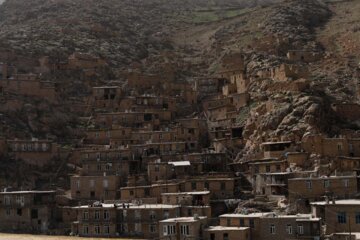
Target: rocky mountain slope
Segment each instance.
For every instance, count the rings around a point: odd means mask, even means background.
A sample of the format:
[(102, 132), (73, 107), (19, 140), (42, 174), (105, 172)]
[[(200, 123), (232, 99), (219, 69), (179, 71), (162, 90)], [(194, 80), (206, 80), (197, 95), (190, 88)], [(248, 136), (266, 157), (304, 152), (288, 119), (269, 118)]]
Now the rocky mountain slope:
[[(252, 78), (250, 85), (251, 104), (239, 117), (239, 123), (244, 124), (244, 135), (247, 141), (244, 155), (256, 152), (260, 143), (272, 138), (277, 139), (299, 140), (308, 132), (319, 132), (334, 135), (340, 134), (343, 129), (358, 127), (336, 117), (330, 105), (336, 102), (357, 102), (359, 70), (358, 66), (359, 58), (359, 27), (355, 24), (359, 19), (359, 1), (349, 1), (291, 0), (287, 1), (275, 0), (262, 1), (242, 0), (213, 1), (201, 0), (192, 1), (166, 0), (135, 1), (131, 0), (118, 1), (114, 0), (35, 0), (31, 1), (15, 0), (7, 0), (0, 8), (0, 46), (30, 56), (47, 56), (62, 60), (75, 51), (92, 53), (102, 57), (115, 69), (127, 69), (131, 63), (139, 62), (149, 68), (158, 62), (163, 61), (163, 52), (171, 52), (173, 62), (185, 61), (189, 66), (187, 77), (212, 75), (219, 69), (220, 61), (225, 54), (239, 52), (244, 53), (247, 77)], [(256, 78), (260, 71), (289, 62), (285, 54), (290, 50), (305, 50), (322, 52), (324, 56), (321, 60), (309, 63), (308, 87), (301, 91), (291, 91), (288, 86), (280, 85), (268, 78)], [(69, 97), (77, 94), (72, 84), (62, 88), (71, 89), (64, 96)], [(71, 83), (76, 80), (68, 78)]]

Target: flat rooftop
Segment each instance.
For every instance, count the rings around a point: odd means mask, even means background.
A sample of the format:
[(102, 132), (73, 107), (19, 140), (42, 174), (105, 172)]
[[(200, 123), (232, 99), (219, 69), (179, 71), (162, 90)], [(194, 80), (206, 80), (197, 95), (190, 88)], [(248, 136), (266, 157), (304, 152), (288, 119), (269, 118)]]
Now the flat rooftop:
[(208, 228), (204, 230), (207, 231), (244, 231), (249, 229), (249, 227), (235, 227), (219, 226), (211, 226)]
[(163, 223), (167, 223), (180, 222), (194, 222), (208, 218), (205, 216), (200, 216), (196, 218), (194, 217), (186, 217), (172, 218), (161, 221), (159, 222)]
[(335, 204), (331, 201), (329, 201), (328, 203), (325, 201), (321, 201), (309, 203), (312, 205), (360, 205), (360, 199), (347, 199), (345, 200), (337, 200), (336, 199)]

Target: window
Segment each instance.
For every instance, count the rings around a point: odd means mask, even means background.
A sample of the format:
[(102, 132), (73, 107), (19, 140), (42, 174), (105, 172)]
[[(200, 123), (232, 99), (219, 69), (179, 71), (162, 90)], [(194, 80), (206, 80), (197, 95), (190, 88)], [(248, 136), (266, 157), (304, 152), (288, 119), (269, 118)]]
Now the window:
[(337, 219), (339, 224), (345, 224), (346, 222), (346, 213), (344, 212), (341, 212), (337, 213)]
[(227, 220), (227, 226), (231, 226), (231, 219), (229, 218), (225, 219)]
[(157, 225), (155, 224), (150, 224), (149, 227), (150, 233), (156, 233), (157, 231)]
[(189, 229), (189, 225), (181, 225), (180, 227), (180, 231), (182, 235), (184, 235), (188, 236), (190, 233)]
[(101, 234), (100, 226), (98, 225), (97, 225), (94, 227), (95, 233), (96, 234), (98, 235)]
[(91, 179), (90, 182), (89, 186), (90, 184), (90, 188), (94, 188), (95, 186), (95, 180)]
[(109, 184), (107, 179), (104, 179), (103, 182), (103, 186), (104, 188), (108, 188)]
[(254, 219), (249, 219), (249, 224), (250, 228), (255, 228), (255, 224)]
[(311, 180), (307, 180), (306, 183), (306, 188), (308, 189), (312, 189), (312, 181)]
[(89, 227), (86, 225), (84, 225), (83, 228), (83, 234), (86, 235), (89, 233)]
[(330, 186), (330, 181), (328, 180), (324, 180), (324, 188), (329, 188)]
[(97, 170), (100, 171), (102, 170), (102, 165), (100, 164), (97, 165)]
[(239, 227), (244, 227), (245, 223), (244, 224), (244, 219), (241, 218), (240, 221), (239, 225), (241, 226)]
[(11, 209), (6, 209), (6, 215), (9, 215), (7, 216), (11, 215)]
[(105, 220), (109, 220), (110, 218), (110, 214), (108, 210), (104, 210), (104, 218)]
[(272, 224), (270, 226), (270, 234), (275, 234), (276, 232), (275, 226), (276, 225)]
[(299, 225), (298, 224), (297, 229), (298, 234), (303, 235), (304, 233), (304, 229), (303, 225)]
[(11, 204), (11, 200), (10, 196), (4, 196), (4, 199), (5, 205), (10, 205)]
[(169, 218), (169, 211), (168, 210), (164, 210), (163, 215), (165, 219)]
[(150, 214), (150, 219), (152, 220), (156, 220), (156, 215), (155, 211), (151, 211)]
[(223, 240), (229, 240), (229, 238), (228, 233), (224, 233), (223, 236)]
[(343, 181), (345, 189), (346, 188), (350, 187), (349, 186), (349, 179), (344, 179)]
[(160, 170), (159, 166), (160, 165), (155, 165), (155, 172), (159, 172), (159, 168)]
[(76, 183), (76, 188), (79, 189), (80, 189), (80, 180), (77, 180)]
[(88, 211), (84, 211), (83, 214), (83, 220), (88, 220), (89, 219), (89, 215)]
[(204, 188), (208, 190), (210, 189), (209, 186), (209, 182), (205, 182), (204, 184)]
[(355, 215), (356, 224), (360, 224), (360, 212), (357, 212)]
[(111, 163), (107, 163), (105, 166), (107, 171), (109, 171), (111, 168), (112, 164)]
[(110, 229), (109, 225), (104, 225), (103, 230), (104, 234), (110, 234)]
[(196, 190), (196, 182), (192, 182), (191, 185), (192, 190)]
[(225, 182), (221, 182), (220, 190), (221, 188), (221, 190), (225, 190), (226, 189), (226, 185)]
[(176, 230), (175, 225), (164, 225), (163, 228), (163, 235), (165, 236), (169, 235), (173, 235), (176, 234)]
[(281, 166), (280, 165), (276, 165), (276, 169), (277, 171), (281, 171)]
[(135, 213), (135, 219), (141, 219), (141, 212), (138, 210), (136, 210)]
[(94, 216), (95, 219), (98, 220), (100, 219), (100, 211), (96, 210)]
[(266, 165), (266, 172), (270, 172), (271, 170), (270, 165)]
[(286, 231), (290, 236), (292, 233), (292, 225), (288, 224), (286, 227)]
[(132, 190), (130, 190), (129, 193), (132, 197), (134, 195), (134, 191)]
[(256, 165), (254, 170), (255, 174), (259, 173), (259, 167), (257, 166)]

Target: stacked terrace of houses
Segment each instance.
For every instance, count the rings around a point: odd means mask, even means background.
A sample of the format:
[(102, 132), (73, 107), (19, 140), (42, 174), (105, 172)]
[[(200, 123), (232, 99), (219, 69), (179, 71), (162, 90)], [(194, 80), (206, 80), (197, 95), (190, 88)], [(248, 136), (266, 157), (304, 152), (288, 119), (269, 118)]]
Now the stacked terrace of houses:
[[(261, 144), (258, 154), (251, 156), (238, 155), (245, 145), (243, 137), (243, 121), (238, 120), (238, 115), (251, 101), (248, 89), (254, 76), (246, 76), (242, 55), (234, 55), (226, 57), (217, 77), (195, 79), (193, 83), (176, 81), (170, 71), (165, 76), (144, 74), (137, 71), (130, 72), (126, 84), (93, 87), (93, 91), (84, 104), (89, 107), (82, 111), (85, 122), (83, 130), (84, 136), (70, 153), (52, 141), (35, 139), (0, 139), (0, 155), (7, 154), (18, 160), (23, 159), (27, 164), (42, 166), (54, 161), (66, 160), (78, 170), (77, 174), (70, 176), (70, 189), (63, 191), (13, 191), (9, 189), (0, 193), (0, 230), (13, 231), (71, 234), (86, 237), (129, 237), (149, 239), (205, 239), (216, 240), (255, 239), (319, 239), (325, 236), (335, 240), (352, 234), (352, 239), (356, 239), (360, 221), (356, 208), (359, 204), (356, 198), (359, 191), (358, 169), (360, 165), (360, 140), (353, 136), (329, 137), (312, 134), (305, 135), (299, 142), (269, 139)], [(260, 70), (257, 77), (271, 78), (276, 82), (292, 81), (306, 76), (305, 64), (318, 55), (293, 51), (288, 56), (291, 66), (286, 65), (266, 70)], [(105, 67), (103, 61), (84, 55), (75, 54), (70, 57), (68, 68), (79, 70)], [(187, 115), (188, 109), (202, 111)], [(298, 67), (296, 61), (303, 61)], [(339, 113), (342, 105), (337, 105)], [(284, 210), (283, 205), (290, 207)], [(350, 223), (352, 229), (346, 227)]]

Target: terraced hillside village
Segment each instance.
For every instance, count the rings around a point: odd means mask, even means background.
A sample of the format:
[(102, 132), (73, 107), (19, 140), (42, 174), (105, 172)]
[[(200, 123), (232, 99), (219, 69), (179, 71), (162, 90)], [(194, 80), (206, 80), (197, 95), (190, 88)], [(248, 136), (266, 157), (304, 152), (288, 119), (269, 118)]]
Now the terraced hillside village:
[(201, 0), (4, 0), (0, 6), (0, 226), (0, 236), (17, 237), (11, 234), (33, 234), (95, 238), (197, 240), (329, 239), (333, 240), (360, 239), (360, 180), (360, 0)]

